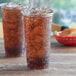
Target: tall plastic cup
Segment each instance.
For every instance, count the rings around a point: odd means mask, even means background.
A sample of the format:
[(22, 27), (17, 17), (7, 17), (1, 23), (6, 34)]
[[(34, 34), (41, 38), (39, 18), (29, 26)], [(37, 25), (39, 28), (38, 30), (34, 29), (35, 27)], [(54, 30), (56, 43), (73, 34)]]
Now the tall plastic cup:
[(26, 11), (28, 10), (23, 11), (23, 20), (24, 24), (25, 36), (26, 52), (27, 62), (28, 68), (33, 69), (44, 69), (48, 67), (49, 65), (50, 51), (50, 47), (51, 33), (51, 29), (52, 17), (52, 13), (53, 13), (51, 9), (32, 9), (30, 10)]
[(3, 24), (4, 38), (5, 49), (5, 53), (7, 57), (18, 57), (23, 55), (24, 51), (23, 36), (23, 26), (22, 17), (20, 5), (22, 5), (20, 3), (10, 2), (11, 3), (7, 3), (1, 7), (2, 20)]

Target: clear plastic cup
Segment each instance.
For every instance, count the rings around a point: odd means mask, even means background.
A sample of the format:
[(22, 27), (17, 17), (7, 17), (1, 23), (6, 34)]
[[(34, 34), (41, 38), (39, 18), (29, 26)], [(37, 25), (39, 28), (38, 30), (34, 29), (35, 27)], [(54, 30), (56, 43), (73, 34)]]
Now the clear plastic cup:
[(23, 55), (24, 54), (24, 50), (23, 35), (23, 26), (22, 17), (21, 8), (21, 4), (20, 3), (10, 2), (11, 3), (7, 3), (2, 6), (1, 7), (2, 20), (3, 24), (4, 37), (5, 49), (5, 53), (7, 57), (18, 57)]
[(25, 36), (25, 40), (26, 52), (27, 62), (28, 68), (33, 69), (43, 69), (48, 68), (49, 64), (50, 48), (51, 32), (52, 15), (53, 11), (50, 9), (36, 9), (32, 8), (34, 9), (29, 10), (31, 9), (28, 10), (28, 9), (23, 10), (23, 18), (24, 26)]

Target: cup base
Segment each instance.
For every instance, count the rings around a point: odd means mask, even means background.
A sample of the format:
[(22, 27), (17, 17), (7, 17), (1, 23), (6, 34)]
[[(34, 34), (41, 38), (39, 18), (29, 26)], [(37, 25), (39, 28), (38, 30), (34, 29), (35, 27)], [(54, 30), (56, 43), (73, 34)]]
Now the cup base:
[(20, 57), (25, 56), (23, 54), (13, 55), (14, 54), (10, 55), (12, 54), (6, 54), (6, 57), (11, 58), (16, 57)]
[(37, 70), (42, 69), (47, 69), (49, 67), (45, 65), (41, 66), (33, 66), (35, 65), (31, 66), (29, 65), (27, 66), (30, 70), (31, 69), (35, 70), (33, 69)]

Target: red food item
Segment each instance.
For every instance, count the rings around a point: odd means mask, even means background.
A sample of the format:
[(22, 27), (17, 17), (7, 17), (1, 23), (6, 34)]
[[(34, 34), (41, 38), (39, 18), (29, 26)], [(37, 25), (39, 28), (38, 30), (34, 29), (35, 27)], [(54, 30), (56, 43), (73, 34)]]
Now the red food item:
[(66, 29), (63, 31), (57, 32), (56, 31), (54, 35), (57, 41), (62, 44), (66, 46), (76, 46), (76, 29)]

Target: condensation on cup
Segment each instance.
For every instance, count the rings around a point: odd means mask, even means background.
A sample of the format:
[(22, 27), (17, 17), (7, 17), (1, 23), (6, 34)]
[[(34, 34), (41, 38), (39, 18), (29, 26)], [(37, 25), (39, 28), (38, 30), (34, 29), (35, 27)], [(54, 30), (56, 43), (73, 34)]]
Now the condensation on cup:
[(24, 24), (25, 36), (25, 42), (26, 50), (27, 64), (28, 68), (33, 69), (43, 69), (48, 68), (49, 64), (50, 52), (50, 46), (51, 34), (51, 30), (52, 16), (53, 11), (50, 9), (43, 9), (45, 8), (41, 9), (37, 9), (33, 8), (31, 9), (25, 9), (23, 12), (23, 20)]
[(21, 12), (22, 8), (21, 10), (22, 4), (21, 3), (11, 2), (10, 3), (6, 3), (2, 6), (1, 7), (2, 20), (3, 24), (4, 39), (5, 49), (5, 53), (7, 57), (16, 57), (23, 56), (24, 52), (24, 43), (23, 39), (24, 41), (23, 34), (23, 29), (22, 14)]

